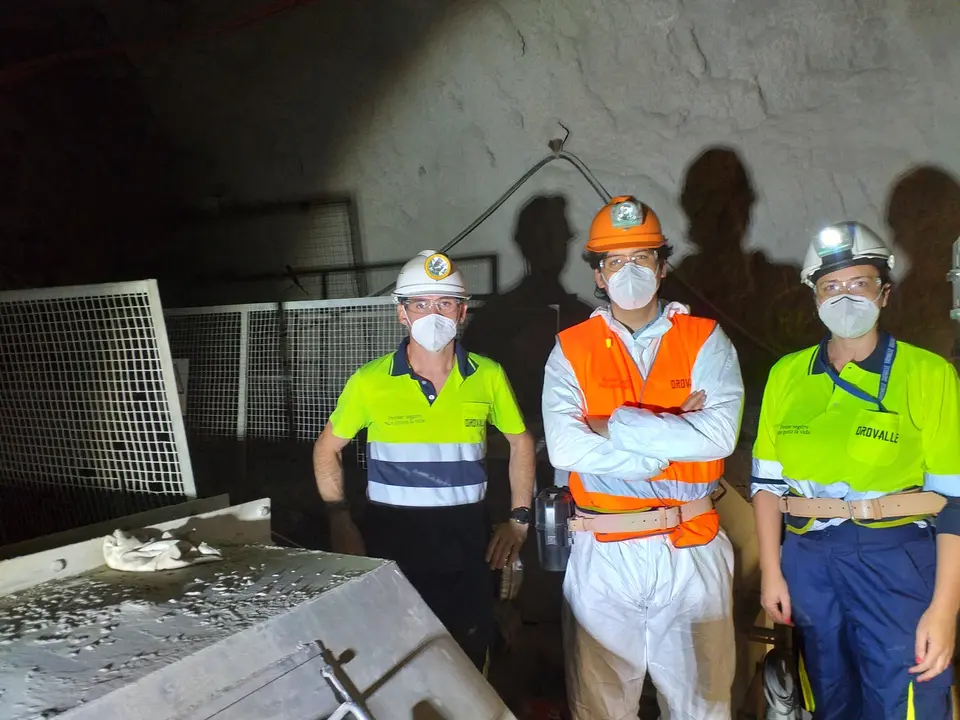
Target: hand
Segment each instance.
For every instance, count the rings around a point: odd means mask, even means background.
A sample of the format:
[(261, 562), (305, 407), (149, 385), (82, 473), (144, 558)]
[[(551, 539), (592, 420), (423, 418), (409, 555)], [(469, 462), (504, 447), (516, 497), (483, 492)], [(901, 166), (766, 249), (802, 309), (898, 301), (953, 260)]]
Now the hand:
[(919, 621), (916, 633), (916, 666), (909, 668), (910, 673), (919, 675), (916, 680), (922, 682), (934, 679), (951, 665), (955, 645), (957, 625), (957, 613), (941, 609), (932, 604), (924, 613)]
[(359, 530), (353, 521), (348, 512), (337, 512), (330, 516), (331, 542), (333, 552), (349, 555), (365, 556), (365, 546)]
[(705, 403), (706, 397), (705, 391), (699, 390), (690, 394), (680, 407), (682, 413), (699, 411), (703, 409)]
[(492, 569), (502, 569), (507, 565), (515, 562), (526, 539), (529, 526), (521, 524), (512, 519), (498, 525), (489, 544), (485, 558)]
[(761, 575), (761, 605), (774, 622), (788, 625), (792, 625), (791, 612), (791, 603), (787, 583), (781, 572), (778, 571), (772, 574), (768, 573)]
[(609, 432), (608, 427), (609, 417), (587, 417), (586, 422), (593, 432), (609, 440)]

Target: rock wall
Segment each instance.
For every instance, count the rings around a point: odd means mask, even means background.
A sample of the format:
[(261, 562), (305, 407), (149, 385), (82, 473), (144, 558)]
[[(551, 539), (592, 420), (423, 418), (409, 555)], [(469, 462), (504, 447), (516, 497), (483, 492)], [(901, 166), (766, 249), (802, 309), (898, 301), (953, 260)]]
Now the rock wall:
[[(771, 338), (767, 320), (755, 325), (748, 309), (770, 301), (795, 309), (795, 269), (810, 235), (823, 223), (849, 218), (865, 221), (899, 243), (902, 277), (926, 291), (926, 300), (898, 311), (903, 318), (942, 318), (921, 338), (948, 337), (948, 245), (960, 232), (960, 97), (958, 93), (960, 6), (950, 0), (606, 0), (481, 1), (395, 0), (362, 3), (329, 0), (304, 4), (137, 59), (160, 124), (176, 147), (184, 198), (195, 203), (212, 196), (238, 203), (304, 195), (351, 193), (358, 205), (365, 260), (400, 259), (451, 239), (548, 151), (546, 142), (569, 132), (566, 148), (580, 156), (610, 191), (635, 193), (656, 208), (682, 256), (696, 253), (690, 285), (714, 278), (708, 304), (777, 352), (804, 331)], [(505, 285), (519, 281), (526, 263), (513, 237), (518, 211), (529, 198), (547, 191), (564, 195), (573, 240), (562, 279), (567, 289), (589, 299), (592, 277), (577, 258), (581, 241), (600, 200), (585, 180), (568, 165), (553, 162), (456, 248), (461, 252), (500, 252)], [(118, 33), (141, 38), (173, 27), (200, 30), (237, 15), (237, 3), (200, 3), (190, 14), (173, 15), (169, 5), (156, 6), (150, 19), (110, 2), (108, 10)], [(811, 325), (807, 299), (790, 327)], [(240, 16), (260, 3), (249, 0)]]

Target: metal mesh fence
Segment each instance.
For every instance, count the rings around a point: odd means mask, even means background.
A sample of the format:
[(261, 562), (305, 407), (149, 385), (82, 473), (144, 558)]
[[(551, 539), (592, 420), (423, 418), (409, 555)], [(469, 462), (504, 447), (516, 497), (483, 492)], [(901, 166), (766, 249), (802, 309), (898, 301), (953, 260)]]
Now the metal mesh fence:
[[(201, 436), (219, 435), (253, 439), (313, 441), (326, 423), (349, 376), (364, 364), (396, 349), (406, 332), (397, 319), (396, 306), (391, 298), (363, 298), (343, 300), (304, 301), (279, 304), (259, 304), (170, 310), (166, 312), (174, 358), (189, 359), (190, 375), (187, 392), (186, 429)], [(358, 459), (363, 462), (363, 447), (358, 445)]]
[(395, 349), (405, 333), (397, 320), (395, 306), (391, 298), (285, 302), (281, 312), (279, 304), (262, 304), (167, 310), (167, 317), (174, 357), (190, 360), (186, 421), (188, 430), (199, 435), (234, 435), (239, 438), (315, 440), (333, 408), (347, 378), (363, 364)]
[(197, 434), (215, 436), (230, 435), (236, 432), (238, 420), (240, 387), (240, 351), (243, 316), (240, 312), (228, 311), (166, 317), (172, 356), (189, 360), (188, 393), (190, 400), (186, 405), (185, 421), (188, 428)]
[[(13, 518), (10, 504), (41, 494), (64, 507), (64, 514), (36, 528), (39, 535), (117, 516), (116, 494), (141, 498), (140, 507), (178, 502), (196, 493), (178, 399), (176, 381), (155, 281), (116, 284), (6, 292), (0, 294), (0, 489), (6, 502), (3, 511), (7, 526), (23, 520), (20, 536), (29, 535), (30, 516), (40, 510), (24, 506), (27, 517)], [(63, 501), (63, 494), (84, 495), (84, 503)]]
[[(202, 290), (191, 290), (186, 296), (197, 304), (248, 303), (281, 300), (285, 302), (295, 302), (311, 299), (338, 299), (349, 300), (364, 294), (363, 289), (375, 294), (384, 289), (390, 289), (405, 261), (381, 262), (340, 267), (328, 265), (292, 266), (281, 272), (269, 272), (239, 277), (229, 281), (212, 281), (198, 280), (193, 284), (200, 286)], [(481, 297), (495, 293), (498, 286), (498, 265), (496, 256), (487, 254), (457, 258), (456, 262), (473, 294)], [(210, 302), (210, 298), (227, 298)], [(184, 297), (184, 292), (178, 292), (177, 297)]]

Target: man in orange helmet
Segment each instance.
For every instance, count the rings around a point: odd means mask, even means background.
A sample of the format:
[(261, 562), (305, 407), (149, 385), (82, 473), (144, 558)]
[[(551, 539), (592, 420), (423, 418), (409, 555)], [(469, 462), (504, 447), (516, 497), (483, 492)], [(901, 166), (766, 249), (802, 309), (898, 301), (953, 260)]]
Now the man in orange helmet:
[(543, 399), (544, 428), (551, 464), (569, 473), (568, 488), (578, 509), (572, 523), (574, 542), (564, 581), (564, 636), (570, 706), (575, 720), (611, 720), (636, 717), (645, 674), (650, 672), (665, 716), (687, 720), (729, 720), (735, 656), (732, 610), (733, 547), (721, 528), (712, 500), (723, 471), (723, 459), (733, 452), (738, 436), (743, 400), (743, 386), (735, 348), (715, 321), (690, 316), (685, 306), (662, 304), (657, 295), (671, 251), (654, 211), (631, 196), (613, 198), (594, 219), (583, 257), (594, 270), (598, 297), (610, 301), (584, 322), (562, 332), (546, 366)]

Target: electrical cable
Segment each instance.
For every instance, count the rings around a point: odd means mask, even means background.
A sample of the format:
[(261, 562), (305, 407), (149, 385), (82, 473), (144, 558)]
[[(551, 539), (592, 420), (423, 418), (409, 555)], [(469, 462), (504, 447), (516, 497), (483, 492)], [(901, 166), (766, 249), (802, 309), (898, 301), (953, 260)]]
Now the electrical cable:
[[(559, 149), (558, 151), (543, 158), (531, 168), (478, 217), (456, 236), (437, 251), (445, 254), (458, 244), (478, 227), (498, 209), (525, 183), (540, 170), (548, 164), (556, 160), (563, 160), (573, 165), (590, 184), (605, 204), (612, 197), (584, 163), (572, 153)], [(395, 281), (371, 294), (371, 297), (381, 296), (393, 289)]]
[[(546, 165), (556, 160), (563, 160), (573, 165), (590, 184), (604, 203), (608, 202), (612, 196), (593, 174), (585, 163), (572, 153), (563, 150), (561, 142), (556, 152), (543, 158), (515, 182), (490, 206), (456, 236), (442, 247), (438, 252), (445, 253), (457, 245), (478, 227), (508, 200), (517, 190)], [(757, 337), (706, 297), (676, 271), (676, 267), (672, 263), (668, 263), (673, 275), (682, 285), (707, 306), (727, 325), (737, 330), (745, 337), (775, 358), (781, 357), (783, 353)], [(373, 297), (382, 296), (394, 288), (394, 282), (369, 295)]]

